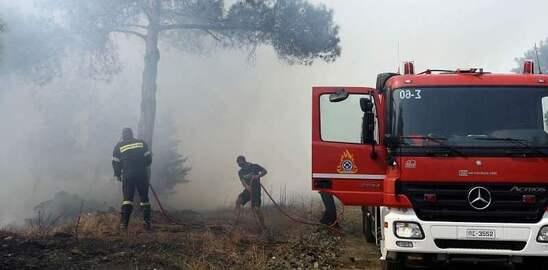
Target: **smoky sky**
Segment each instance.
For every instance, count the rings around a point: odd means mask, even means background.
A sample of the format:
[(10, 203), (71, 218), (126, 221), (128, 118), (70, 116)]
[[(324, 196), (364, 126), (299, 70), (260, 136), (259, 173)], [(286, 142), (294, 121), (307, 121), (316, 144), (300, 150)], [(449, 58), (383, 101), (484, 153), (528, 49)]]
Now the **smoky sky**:
[[(373, 86), (378, 72), (396, 71), (399, 60), (415, 60), (417, 70), (435, 68), (483, 67), (490, 71), (507, 72), (515, 66), (514, 58), (548, 35), (546, 10), (548, 3), (540, 1), (394, 1), (329, 0), (331, 1), (316, 1), (334, 9), (335, 21), (340, 25), (343, 52), (342, 57), (333, 64), (317, 63), (311, 67), (287, 66), (277, 61), (271, 50), (266, 48), (259, 51), (255, 63), (251, 64), (237, 52), (219, 52), (210, 57), (200, 57), (188, 55), (175, 55), (162, 61), (160, 89), (174, 89), (159, 94), (160, 102), (167, 102), (174, 112), (186, 152), (190, 157), (193, 170), (190, 177), (191, 183), (180, 187), (180, 200), (194, 207), (205, 206), (200, 198), (209, 198), (206, 204), (230, 203), (241, 188), (238, 184), (234, 159), (240, 153), (270, 169), (264, 182), (276, 190), (285, 185), (293, 193), (310, 194), (310, 163), (311, 157), (310, 136), (310, 95), (312, 86), (326, 85), (337, 86)], [(222, 192), (210, 192), (221, 187)]]
[[(423, 0), (403, 1), (313, 0), (334, 9), (334, 21), (340, 25), (342, 57), (332, 64), (317, 62), (311, 66), (288, 66), (279, 61), (271, 48), (261, 46), (251, 61), (246, 51), (218, 49), (201, 55), (180, 52), (164, 47), (161, 56), (158, 81), (158, 107), (169, 112), (174, 121), (180, 142), (179, 151), (188, 158), (188, 165), (193, 168), (188, 177), (190, 183), (179, 185), (175, 193), (167, 199), (172, 208), (200, 209), (230, 206), (242, 188), (237, 177), (236, 156), (244, 154), (251, 161), (262, 165), (270, 172), (263, 180), (264, 185), (276, 192), (284, 187), (295, 196), (311, 196), (311, 90), (312, 86), (373, 86), (378, 72), (396, 71), (399, 61), (415, 60), (417, 70), (432, 68), (484, 67), (487, 71), (507, 72), (515, 66), (514, 57), (520, 56), (535, 43), (548, 37), (547, 1), (445, 1)], [(11, 114), (8, 121), (26, 123), (13, 125), (0, 136), (4, 153), (2, 160), (5, 169), (8, 161), (23, 165), (26, 157), (8, 140), (15, 140), (24, 134), (35, 115), (31, 112), (14, 117), (26, 98), (25, 94), (14, 91), (0, 96), (1, 112)], [(142, 45), (135, 40), (120, 38), (119, 44), (124, 70), (112, 84), (97, 84), (103, 91), (123, 87), (129, 80), (136, 97), (123, 101), (137, 103), (142, 64)], [(22, 196), (2, 196), (0, 201), (3, 205), (18, 204), (29, 206), (39, 199)], [(36, 12), (28, 2), (0, 0), (0, 5), (27, 9), (29, 13)], [(101, 186), (116, 187), (107, 176), (96, 180)], [(23, 181), (10, 180), (11, 186), (19, 192), (24, 191)], [(58, 185), (38, 197), (46, 198), (62, 186)], [(22, 166), (19, 173), (12, 176), (22, 178), (29, 177)], [(120, 128), (136, 124), (120, 122)], [(110, 153), (105, 153), (106, 163), (110, 162)], [(9, 153), (17, 153), (14, 160)], [(84, 189), (73, 188), (78, 193)]]

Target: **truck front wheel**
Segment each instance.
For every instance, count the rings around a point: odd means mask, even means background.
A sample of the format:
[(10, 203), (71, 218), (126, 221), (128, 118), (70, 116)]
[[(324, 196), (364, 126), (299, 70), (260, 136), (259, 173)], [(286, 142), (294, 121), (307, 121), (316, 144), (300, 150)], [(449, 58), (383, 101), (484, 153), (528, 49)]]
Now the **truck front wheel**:
[(381, 263), (382, 270), (401, 270), (406, 269), (402, 261), (396, 261), (382, 260)]
[(524, 264), (518, 266), (517, 269), (530, 270), (534, 269), (535, 270), (548, 270), (548, 258), (544, 257), (526, 257), (524, 260)]

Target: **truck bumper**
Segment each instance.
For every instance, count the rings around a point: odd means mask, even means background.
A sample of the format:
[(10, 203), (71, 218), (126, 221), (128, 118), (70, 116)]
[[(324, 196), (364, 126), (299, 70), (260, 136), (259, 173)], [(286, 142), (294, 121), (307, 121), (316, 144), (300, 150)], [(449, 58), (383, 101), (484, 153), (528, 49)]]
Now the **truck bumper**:
[[(382, 255), (381, 259), (386, 259), (388, 254), (411, 253), (420, 254), (475, 255), (518, 256), (548, 256), (548, 243), (536, 242), (539, 231), (543, 226), (548, 225), (548, 216), (546, 212), (541, 221), (534, 224), (512, 223), (485, 223), (420, 221), (412, 209), (399, 209), (382, 207), (380, 216), (384, 216), (383, 244), (381, 247)], [(393, 230), (395, 221), (413, 222), (418, 223), (422, 228), (425, 238), (419, 240), (398, 238)], [(466, 236), (469, 229), (486, 229), (495, 231), (495, 237), (491, 239), (472, 239)], [(488, 244), (484, 241), (493, 241)]]

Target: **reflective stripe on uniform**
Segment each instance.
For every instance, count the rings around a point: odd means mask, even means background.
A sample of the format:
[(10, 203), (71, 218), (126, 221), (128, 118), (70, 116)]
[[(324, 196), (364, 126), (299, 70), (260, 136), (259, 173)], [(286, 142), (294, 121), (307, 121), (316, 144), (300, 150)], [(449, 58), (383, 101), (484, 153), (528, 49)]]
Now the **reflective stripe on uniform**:
[(152, 152), (148, 151), (144, 153), (144, 157), (145, 156), (151, 155), (151, 153)]
[(122, 205), (131, 205), (134, 203), (131, 201), (124, 201), (123, 200)]
[(141, 201), (140, 206), (150, 206), (151, 205), (150, 202), (142, 202)]
[(122, 153), (129, 150), (138, 148), (142, 148), (144, 147), (143, 143), (134, 143), (132, 144), (125, 145), (121, 147), (120, 148), (120, 152)]
[(111, 159), (115, 162), (120, 162), (120, 159), (116, 157), (113, 157), (113, 159)]

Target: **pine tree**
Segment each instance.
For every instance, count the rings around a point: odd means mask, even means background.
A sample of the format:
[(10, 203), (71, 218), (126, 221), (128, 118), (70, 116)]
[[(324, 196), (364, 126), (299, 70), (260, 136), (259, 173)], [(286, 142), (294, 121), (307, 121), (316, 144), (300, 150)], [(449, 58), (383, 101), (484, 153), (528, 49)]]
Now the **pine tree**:
[(180, 145), (181, 141), (178, 139), (176, 129), (174, 125), (173, 120), (168, 114), (167, 116), (160, 119), (157, 127), (157, 131), (155, 135), (155, 146), (153, 150), (153, 159), (151, 183), (158, 192), (165, 193), (173, 192), (176, 185), (188, 182), (187, 176), (191, 169), (190, 167), (185, 166), (185, 162), (187, 162), (187, 157), (180, 154)]

